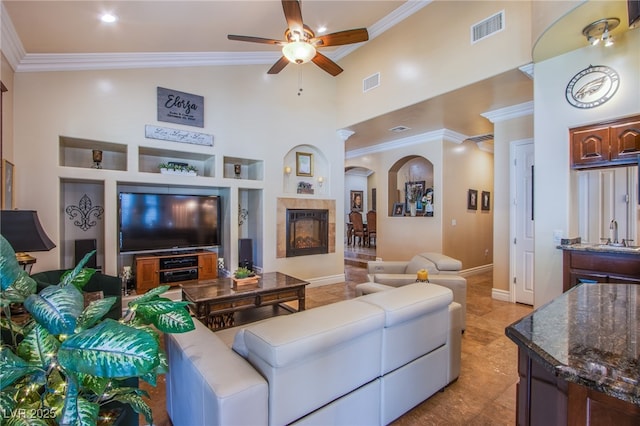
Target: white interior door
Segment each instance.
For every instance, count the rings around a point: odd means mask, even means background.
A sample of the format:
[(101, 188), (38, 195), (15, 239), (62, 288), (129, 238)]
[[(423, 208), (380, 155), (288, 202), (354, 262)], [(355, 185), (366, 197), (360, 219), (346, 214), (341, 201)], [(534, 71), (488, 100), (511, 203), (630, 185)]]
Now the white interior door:
[(534, 167), (534, 145), (531, 140), (514, 142), (511, 148), (511, 158), (513, 166), (511, 176), (512, 216), (512, 248), (511, 252), (512, 264), (512, 275), (513, 279), (512, 286), (515, 302), (532, 305), (534, 301), (534, 210), (533, 189)]

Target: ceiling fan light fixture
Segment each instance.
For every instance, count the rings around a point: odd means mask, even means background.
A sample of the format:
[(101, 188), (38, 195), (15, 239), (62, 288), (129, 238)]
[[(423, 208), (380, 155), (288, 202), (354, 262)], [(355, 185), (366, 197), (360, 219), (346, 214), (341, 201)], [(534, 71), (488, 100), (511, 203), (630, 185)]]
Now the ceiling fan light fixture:
[(283, 47), (282, 52), (285, 57), (292, 63), (301, 64), (308, 62), (314, 58), (316, 54), (316, 50), (314, 46), (306, 42), (299, 41), (295, 41), (287, 44)]

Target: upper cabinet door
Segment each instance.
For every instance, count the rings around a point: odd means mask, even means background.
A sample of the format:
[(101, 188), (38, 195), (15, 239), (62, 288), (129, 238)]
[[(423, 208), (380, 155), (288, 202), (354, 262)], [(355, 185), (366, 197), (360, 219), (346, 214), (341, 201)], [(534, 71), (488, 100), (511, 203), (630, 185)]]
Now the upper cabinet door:
[(634, 116), (606, 122), (570, 129), (571, 157), (571, 167), (575, 169), (594, 167), (601, 167), (637, 164), (640, 153), (640, 116)]
[(609, 130), (608, 126), (598, 128), (576, 129), (571, 132), (572, 165), (575, 167), (586, 166), (591, 166), (606, 163), (609, 159), (609, 148), (610, 144), (609, 137)]
[(611, 126), (610, 130), (611, 146), (611, 160), (614, 161), (636, 162), (639, 154), (640, 154), (640, 118), (636, 117), (636, 119), (628, 122), (622, 123), (618, 125)]

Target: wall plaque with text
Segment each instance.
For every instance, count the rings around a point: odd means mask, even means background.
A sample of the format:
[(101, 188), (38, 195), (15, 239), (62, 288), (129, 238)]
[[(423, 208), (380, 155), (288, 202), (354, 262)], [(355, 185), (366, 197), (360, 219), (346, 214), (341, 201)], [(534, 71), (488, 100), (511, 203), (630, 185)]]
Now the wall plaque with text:
[(204, 128), (204, 98), (205, 97), (160, 87), (157, 87), (157, 117), (158, 121), (168, 122)]

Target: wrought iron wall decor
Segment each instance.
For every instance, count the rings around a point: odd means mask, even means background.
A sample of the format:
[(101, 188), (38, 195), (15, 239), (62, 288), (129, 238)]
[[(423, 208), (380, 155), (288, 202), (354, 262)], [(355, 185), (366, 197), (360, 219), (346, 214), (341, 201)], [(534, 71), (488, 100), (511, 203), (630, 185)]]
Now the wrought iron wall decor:
[(74, 225), (80, 228), (84, 231), (86, 231), (90, 228), (97, 225), (96, 220), (92, 220), (92, 215), (96, 219), (102, 219), (102, 215), (104, 212), (104, 208), (100, 206), (94, 206), (90, 198), (85, 193), (81, 198), (77, 206), (72, 205), (66, 206), (65, 212), (69, 215), (69, 219), (74, 221)]
[(241, 207), (241, 205), (239, 205), (238, 208), (238, 223), (241, 227), (248, 218), (248, 210)]

